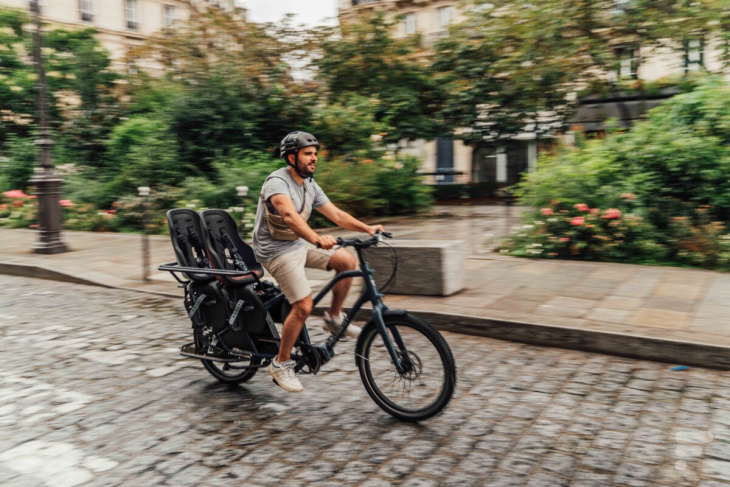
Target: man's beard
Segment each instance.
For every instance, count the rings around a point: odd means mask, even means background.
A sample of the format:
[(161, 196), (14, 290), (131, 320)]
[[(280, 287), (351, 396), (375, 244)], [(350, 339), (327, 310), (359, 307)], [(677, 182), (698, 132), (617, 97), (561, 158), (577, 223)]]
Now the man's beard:
[(316, 170), (316, 165), (314, 170), (310, 170), (308, 166), (308, 164), (300, 163), (297, 167), (298, 172), (301, 177), (306, 178), (311, 178)]

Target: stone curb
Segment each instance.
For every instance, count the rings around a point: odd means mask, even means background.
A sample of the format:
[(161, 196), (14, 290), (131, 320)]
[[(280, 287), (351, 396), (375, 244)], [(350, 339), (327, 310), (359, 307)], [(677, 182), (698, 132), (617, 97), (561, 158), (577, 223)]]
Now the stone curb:
[[(698, 343), (691, 343), (638, 335), (629, 335), (530, 323), (434, 312), (413, 309), (408, 310), (441, 330), (461, 334), (479, 336), (540, 346), (546, 346), (670, 363), (726, 370), (730, 370), (730, 347)], [(41, 266), (0, 262), (0, 274), (49, 280), (131, 291), (179, 299), (178, 294), (160, 292), (109, 285), (71, 275)], [(369, 320), (371, 310), (363, 308), (358, 314), (357, 319)], [(321, 315), (327, 307), (319, 306), (312, 312), (316, 315)]]
[(82, 278), (55, 270), (41, 266), (14, 263), (0, 262), (0, 275), (8, 275), (20, 277), (35, 278), (77, 284), (101, 287), (111, 289), (117, 289), (156, 295), (173, 298), (180, 298), (181, 296), (177, 294), (169, 293), (111, 285), (88, 279)]
[(49, 268), (33, 265), (22, 264), (14, 263), (0, 262), (0, 274), (22, 277), (36, 278), (41, 279), (52, 280), (69, 283), (91, 285), (105, 287), (112, 287), (103, 284), (54, 270)]
[(449, 315), (432, 312), (418, 312), (417, 314), (441, 330), (536, 345), (600, 353), (631, 358), (725, 370), (730, 370), (730, 347), (718, 345), (684, 342), (641, 335), (631, 335), (592, 330), (568, 328), (550, 325), (457, 315)]
[[(674, 340), (638, 335), (629, 335), (591, 330), (567, 328), (552, 325), (528, 323), (463, 315), (448, 314), (410, 309), (409, 312), (423, 319), (443, 331), (490, 338), (539, 346), (545, 346), (589, 352), (676, 364), (704, 367), (722, 370), (730, 370), (730, 347), (708, 344), (683, 342)], [(357, 315), (358, 320), (366, 321), (370, 319), (370, 309), (363, 308)], [(327, 307), (317, 307), (312, 314), (321, 315)]]

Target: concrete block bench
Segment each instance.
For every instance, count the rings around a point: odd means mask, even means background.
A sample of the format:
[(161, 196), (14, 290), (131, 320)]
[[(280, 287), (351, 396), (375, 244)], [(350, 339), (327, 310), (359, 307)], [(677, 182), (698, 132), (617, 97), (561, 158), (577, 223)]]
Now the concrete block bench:
[(421, 240), (385, 240), (393, 249), (383, 245), (366, 250), (366, 258), (372, 268), (376, 270), (375, 279), (378, 286), (383, 286), (393, 271), (393, 250), (396, 254), (398, 262), (397, 272), (392, 282), (382, 291), (389, 294), (449, 296), (463, 289), (464, 259), (463, 241)]

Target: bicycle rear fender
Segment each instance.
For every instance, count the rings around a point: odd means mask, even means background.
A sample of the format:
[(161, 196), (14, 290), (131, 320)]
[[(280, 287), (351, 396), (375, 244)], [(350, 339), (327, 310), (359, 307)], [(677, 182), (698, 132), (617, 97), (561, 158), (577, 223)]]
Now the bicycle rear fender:
[[(367, 334), (368, 331), (376, 326), (374, 320), (371, 318), (365, 325), (362, 330), (358, 338), (355, 349), (355, 360), (357, 360), (358, 355), (362, 355), (363, 350), (364, 346), (364, 338)], [(387, 323), (388, 317), (401, 317), (406, 316), (409, 314), (407, 310), (403, 309), (386, 309), (382, 311), (383, 316), (383, 320)]]

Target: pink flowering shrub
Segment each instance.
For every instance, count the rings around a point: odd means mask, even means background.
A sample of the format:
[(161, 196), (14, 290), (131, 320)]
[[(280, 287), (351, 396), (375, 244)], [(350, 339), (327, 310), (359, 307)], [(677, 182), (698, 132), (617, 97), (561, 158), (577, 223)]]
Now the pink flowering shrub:
[[(19, 228), (38, 228), (38, 221), (37, 214), (38, 210), (37, 197), (33, 195), (27, 195), (21, 190), (4, 191), (0, 200), (0, 227)], [(63, 228), (70, 230), (103, 231), (113, 230), (115, 226), (113, 221), (114, 215), (98, 211), (94, 205), (88, 203), (84, 204), (77, 204), (70, 200), (66, 199), (58, 201), (62, 211), (62, 220)]]
[(508, 241), (502, 246), (502, 251), (516, 256), (630, 262), (662, 261), (667, 254), (667, 249), (654, 238), (654, 229), (641, 216), (615, 208), (601, 209), (582, 203), (570, 205), (554, 200), (551, 205), (530, 216), (530, 224), (524, 226)]
[(707, 206), (699, 206), (689, 216), (685, 216), (689, 210), (681, 209), (678, 216), (666, 215), (669, 224), (663, 228), (658, 228), (651, 222), (641, 216), (641, 208), (635, 205), (637, 196), (630, 194), (621, 196), (627, 203), (624, 208), (587, 208), (581, 204), (570, 205), (552, 201), (550, 206), (534, 212), (529, 218), (530, 224), (524, 225), (502, 247), (502, 252), (517, 256), (530, 257), (608, 261), (630, 263), (681, 265), (730, 270), (730, 234), (724, 222), (713, 221), (711, 209)]
[(22, 190), (10, 190), (2, 193), (4, 197), (11, 199), (25, 199), (29, 197), (29, 196), (25, 194)]
[(610, 208), (604, 212), (601, 216), (601, 218), (606, 219), (618, 219), (620, 218), (622, 214), (620, 210), (616, 208)]
[(4, 226), (12, 228), (27, 228), (31, 225), (36, 223), (37, 205), (37, 199), (35, 195), (28, 195), (21, 190), (10, 190), (2, 193), (2, 197), (0, 197), (0, 227)]

